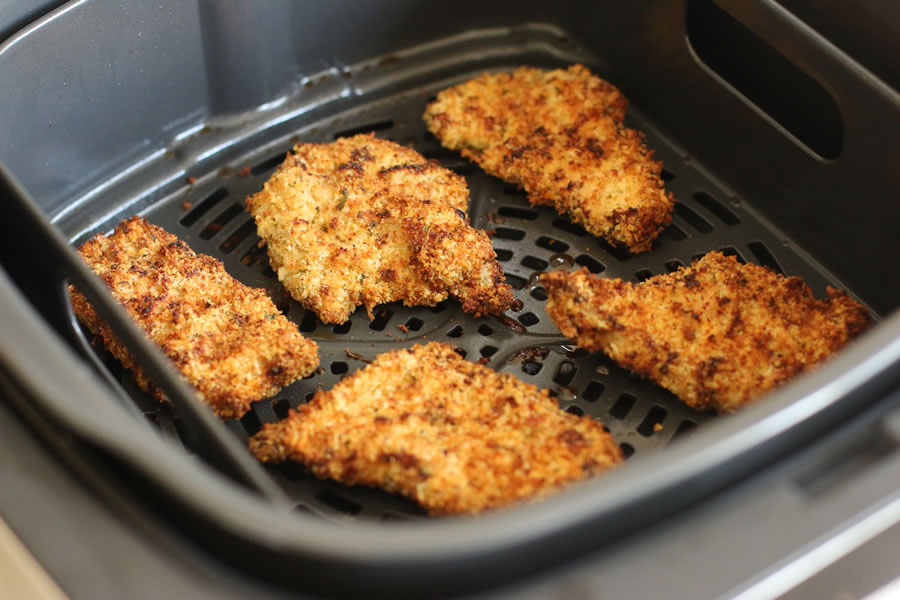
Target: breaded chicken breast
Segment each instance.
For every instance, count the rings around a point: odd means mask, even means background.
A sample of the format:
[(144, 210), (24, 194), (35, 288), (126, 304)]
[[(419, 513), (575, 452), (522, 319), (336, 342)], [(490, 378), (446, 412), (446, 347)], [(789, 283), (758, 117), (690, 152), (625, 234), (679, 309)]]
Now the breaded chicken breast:
[(450, 345), (435, 343), (387, 352), (327, 392), (321, 391), (279, 423), (265, 425), (250, 441), (250, 450), (263, 462), (294, 460), (304, 464), (317, 476), (345, 483), (378, 486), (414, 499), (433, 515), (473, 513), (544, 495), (567, 484), (615, 466), (622, 461), (622, 452), (600, 422), (563, 412), (547, 391), (461, 358)]
[(472, 228), (467, 219), (468, 191), (464, 178), (410, 149), (369, 134), (340, 139), (330, 144), (299, 144), (265, 184), (263, 190), (247, 199), (248, 208), (255, 218), (258, 232), (267, 245), (270, 263), (287, 290), (303, 306), (316, 312), (323, 323), (344, 323), (359, 305), (365, 305), (371, 319), (373, 306), (401, 299), (407, 306), (434, 305), (449, 296), (459, 299), (465, 311), (475, 314), (501, 313), (515, 301), (486, 233)]
[(524, 66), (511, 73), (485, 74), (439, 93), (423, 115), (429, 130), (448, 148), (459, 151), (490, 174), (523, 187), (532, 203), (550, 205), (584, 226), (586, 230), (634, 253), (649, 250), (653, 240), (670, 222), (675, 199), (664, 190), (660, 175), (662, 166), (644, 144), (642, 134), (623, 125), (626, 100), (616, 88), (577, 64), (565, 70), (544, 71)]
[(740, 262), (713, 251), (690, 266), (670, 274), (655, 276), (639, 284), (593, 276), (585, 269), (575, 273), (556, 271), (540, 277), (549, 295), (547, 311), (562, 333), (590, 351), (602, 350), (621, 365), (655, 381), (678, 396), (684, 403), (699, 410), (733, 411), (780, 384), (824, 360), (870, 325), (868, 310), (844, 293), (828, 287), (826, 300), (817, 300), (799, 277), (783, 277), (766, 268)]
[[(80, 254), (105, 283), (151, 340), (160, 346), (184, 377), (220, 417), (227, 418), (244, 416), (252, 402), (271, 396), (284, 386), (314, 371), (319, 362), (316, 344), (302, 336), (295, 325), (281, 314), (263, 290), (247, 287), (230, 276), (218, 260), (192, 251), (172, 234), (137, 217), (122, 222), (111, 235), (98, 235), (81, 246)], [(138, 387), (163, 401), (165, 396), (147, 377), (125, 347), (98, 316), (82, 294), (69, 287), (75, 314), (93, 333), (101, 336), (107, 348), (127, 368), (133, 371)]]

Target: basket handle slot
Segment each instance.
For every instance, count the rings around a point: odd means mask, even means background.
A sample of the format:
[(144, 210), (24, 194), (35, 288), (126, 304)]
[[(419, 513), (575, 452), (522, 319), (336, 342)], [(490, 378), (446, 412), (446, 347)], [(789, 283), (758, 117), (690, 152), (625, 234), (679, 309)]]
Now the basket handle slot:
[(820, 82), (737, 19), (710, 0), (688, 0), (686, 14), (686, 31), (688, 40), (697, 58), (743, 99), (817, 156), (828, 161), (836, 159), (841, 155), (844, 139), (844, 123), (838, 103)]

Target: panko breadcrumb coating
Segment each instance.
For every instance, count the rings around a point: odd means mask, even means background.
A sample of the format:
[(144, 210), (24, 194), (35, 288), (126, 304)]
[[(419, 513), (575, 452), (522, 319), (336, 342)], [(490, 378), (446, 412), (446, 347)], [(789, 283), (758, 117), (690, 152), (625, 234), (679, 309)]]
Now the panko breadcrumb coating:
[(326, 144), (299, 144), (266, 183), (263, 190), (246, 200), (260, 236), (267, 243), (270, 263), (287, 290), (303, 306), (316, 312), (323, 323), (344, 323), (361, 303), (371, 316), (375, 305), (400, 300), (409, 306), (434, 305), (451, 295), (461, 301), (464, 310), (477, 316), (505, 311), (515, 300), (486, 233), (470, 227), (467, 215), (468, 191), (464, 178), (406, 147), (368, 135), (359, 135)]
[(621, 450), (599, 421), (563, 412), (547, 391), (461, 358), (450, 345), (435, 343), (387, 352), (327, 392), (321, 391), (279, 423), (265, 425), (250, 441), (251, 451), (263, 462), (297, 461), (306, 465), (318, 477), (334, 479), (345, 484), (375, 485), (418, 501), (431, 515), (472, 513), (547, 494), (567, 484), (610, 468), (622, 462)]
[(685, 404), (700, 410), (733, 411), (794, 376), (818, 364), (871, 325), (868, 310), (844, 293), (829, 287), (826, 300), (817, 300), (799, 277), (784, 277), (764, 267), (742, 263), (719, 252), (711, 252), (690, 266), (670, 274), (656, 276), (637, 284), (591, 275), (585, 268), (575, 273), (556, 271), (540, 277), (549, 295), (547, 311), (562, 333), (589, 351), (601, 350), (621, 365), (651, 379), (676, 394)]
[(652, 159), (652, 152), (645, 147), (642, 134), (623, 125), (626, 100), (616, 88), (578, 64), (563, 70), (544, 71), (524, 66), (511, 73), (487, 73), (439, 93), (423, 114), (426, 124), (443, 145), (476, 162), (485, 172), (523, 187), (533, 205), (548, 204), (584, 226), (586, 230), (634, 253), (649, 250), (653, 240), (670, 222), (675, 199), (664, 190), (660, 176), (662, 164)]
[[(218, 260), (192, 251), (172, 234), (137, 217), (122, 222), (111, 235), (99, 235), (81, 245), (80, 252), (87, 263), (103, 280), (151, 340), (161, 347), (187, 381), (221, 418), (242, 417), (253, 402), (271, 396), (284, 386), (314, 371), (319, 362), (316, 344), (302, 336), (295, 325), (281, 314), (263, 290), (248, 287), (232, 278)], [(164, 401), (164, 394), (149, 379), (124, 346), (98, 316), (82, 294), (70, 287), (74, 312), (90, 331), (101, 336), (107, 348), (127, 368), (132, 370), (139, 388)]]

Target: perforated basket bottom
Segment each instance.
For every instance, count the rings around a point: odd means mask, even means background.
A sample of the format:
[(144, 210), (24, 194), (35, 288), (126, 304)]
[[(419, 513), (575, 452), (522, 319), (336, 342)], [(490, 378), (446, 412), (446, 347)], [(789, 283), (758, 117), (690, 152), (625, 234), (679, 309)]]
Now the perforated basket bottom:
[[(266, 288), (286, 315), (320, 346), (321, 372), (287, 387), (271, 399), (257, 402), (243, 419), (226, 423), (243, 441), (263, 425), (284, 418), (290, 408), (306, 402), (318, 388), (328, 389), (365, 364), (348, 356), (347, 349), (367, 359), (392, 349), (435, 340), (456, 344), (470, 361), (486, 358), (490, 367), (552, 391), (563, 410), (596, 418), (608, 427), (630, 460), (650, 451), (664, 451), (666, 446), (710, 417), (685, 407), (663, 389), (620, 368), (603, 355), (577, 349), (561, 336), (545, 312), (546, 294), (536, 277), (546, 270), (587, 268), (592, 272), (633, 281), (674, 270), (708, 251), (717, 250), (803, 278), (820, 294), (831, 278), (806, 260), (735, 197), (708, 178), (634, 106), (629, 111), (629, 124), (647, 133), (647, 143), (664, 163), (666, 184), (679, 200), (673, 221), (648, 253), (632, 256), (597, 239), (548, 207), (532, 208), (521, 191), (486, 174), (454, 152), (444, 149), (426, 130), (420, 116), (436, 91), (489, 69), (510, 69), (525, 63), (552, 69), (576, 62), (595, 64), (563, 35), (543, 26), (467, 37), (403, 56), (370, 61), (352, 69), (335, 64), (308, 78), (297, 95), (263, 120), (237, 120), (209, 127), (170, 150), (166, 158), (204, 157), (175, 182), (164, 179), (147, 192), (146, 182), (136, 180), (125, 202), (118, 187), (120, 211), (92, 229), (73, 234), (73, 242), (110, 227), (139, 208), (149, 220), (182, 238), (197, 251), (218, 257), (234, 277), (249, 285)], [(378, 308), (373, 322), (359, 309), (345, 325), (324, 325), (290, 298), (274, 276), (243, 202), (247, 195), (258, 191), (295, 141), (327, 142), (339, 137), (367, 131), (409, 146), (465, 176), (471, 192), (470, 214), (474, 227), (494, 230), (492, 237), (497, 256), (524, 307), (507, 318), (471, 318), (452, 300), (434, 307), (408, 308), (395, 303)], [(301, 510), (336, 520), (421, 518), (423, 513), (411, 502), (373, 489), (347, 487), (315, 479), (297, 465), (271, 466), (270, 471)], [(166, 435), (179, 438), (179, 425), (169, 409), (143, 395), (113, 359), (100, 349), (101, 357), (148, 416)], [(228, 148), (203, 155), (203, 148)]]

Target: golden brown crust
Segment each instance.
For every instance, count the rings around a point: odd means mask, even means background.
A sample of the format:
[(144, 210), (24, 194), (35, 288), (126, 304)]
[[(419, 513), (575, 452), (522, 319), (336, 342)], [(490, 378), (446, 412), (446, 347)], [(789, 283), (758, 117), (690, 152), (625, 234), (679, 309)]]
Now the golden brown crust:
[(559, 213), (567, 213), (591, 233), (635, 252), (649, 251), (653, 240), (670, 222), (675, 199), (664, 190), (660, 175), (662, 166), (644, 144), (642, 134), (623, 125), (626, 101), (615, 87), (590, 73), (584, 66), (574, 65), (565, 70), (544, 71), (524, 66), (511, 73), (486, 74), (439, 93), (436, 100), (427, 107), (424, 118), (429, 129), (447, 147), (461, 152), (490, 174), (523, 186), (533, 204), (553, 205)]
[(514, 377), (462, 359), (451, 346), (434, 342), (382, 354), (369, 366), (347, 378), (328, 392), (321, 392), (279, 423), (266, 425), (250, 442), (251, 451), (264, 462), (298, 461), (308, 466), (315, 475), (344, 483), (379, 486), (390, 492), (400, 493), (420, 503), (431, 514), (473, 513), (550, 493), (554, 489), (615, 466), (623, 460), (619, 447), (599, 422), (563, 412), (549, 394)]
[(621, 365), (652, 379), (678, 396), (684, 403), (701, 410), (733, 411), (799, 373), (809, 369), (838, 350), (871, 324), (867, 310), (846, 294), (829, 287), (826, 300), (817, 300), (799, 277), (783, 277), (766, 268), (750, 264), (745, 265), (718, 252), (711, 252), (691, 266), (670, 274), (656, 276), (636, 285), (617, 279), (606, 279), (589, 274), (585, 268), (576, 273), (557, 271), (541, 276), (549, 295), (547, 311), (562, 333), (590, 351), (602, 350)]
[(504, 312), (515, 301), (509, 285), (503, 283), (503, 273), (486, 233), (470, 227), (467, 216), (468, 190), (463, 178), (401, 145), (369, 135), (359, 135), (329, 144), (299, 144), (257, 194), (247, 199), (248, 208), (255, 218), (260, 237), (267, 243), (270, 263), (292, 296), (326, 323), (344, 323), (361, 303), (372, 317), (373, 306), (401, 299), (408, 306), (434, 305), (450, 295), (461, 300), (464, 310), (478, 315)]
[[(172, 234), (136, 216), (121, 223), (111, 235), (98, 235), (80, 247), (81, 256), (103, 280), (149, 338), (160, 346), (184, 377), (220, 417), (241, 417), (249, 409), (250, 403), (270, 396), (289, 383), (312, 372), (319, 365), (316, 343), (301, 336), (296, 326), (281, 314), (263, 290), (248, 287), (232, 278), (218, 260), (192, 251)], [(98, 316), (82, 294), (69, 287), (75, 314), (92, 332), (101, 336), (106, 346), (134, 375), (138, 386), (160, 400), (166, 399), (162, 393), (149, 379), (124, 346)]]

